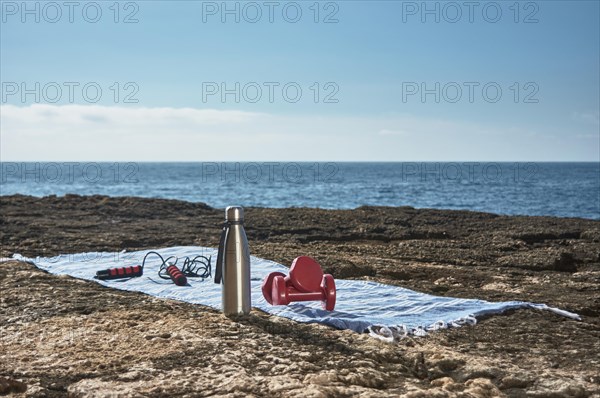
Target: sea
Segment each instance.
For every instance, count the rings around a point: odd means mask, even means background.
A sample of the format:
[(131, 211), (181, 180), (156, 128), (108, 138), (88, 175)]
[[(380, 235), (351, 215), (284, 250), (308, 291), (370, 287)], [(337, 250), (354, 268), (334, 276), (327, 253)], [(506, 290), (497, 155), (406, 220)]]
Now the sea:
[(174, 163), (124, 162), (1, 162), (0, 195), (20, 194), (38, 196), (74, 194), (87, 195), (130, 196), (177, 199), (194, 202), (203, 202), (213, 207), (223, 208), (229, 205), (282, 208), (293, 207), (305, 207), (329, 209), (352, 209), (362, 206), (409, 206), (417, 208), (451, 209), (490, 212), (499, 214), (571, 217), (600, 220), (600, 162), (335, 162), (196, 162)]

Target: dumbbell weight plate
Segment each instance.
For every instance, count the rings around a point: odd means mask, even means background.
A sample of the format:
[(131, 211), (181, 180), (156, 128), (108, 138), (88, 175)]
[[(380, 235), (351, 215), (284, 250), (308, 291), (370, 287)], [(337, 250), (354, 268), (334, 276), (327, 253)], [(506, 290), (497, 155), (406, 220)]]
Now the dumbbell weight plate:
[(323, 276), (323, 272), (320, 264), (310, 257), (306, 256), (302, 256), (295, 258), (291, 266), (289, 274), (289, 279), (295, 288), (300, 292), (304, 292), (306, 293), (319, 291), (320, 286)]
[(273, 305), (272, 294), (272, 290), (273, 280), (275, 276), (280, 276), (285, 277), (286, 275), (280, 272), (271, 272), (273, 273), (268, 274), (263, 281), (261, 289), (262, 289), (262, 292), (265, 299), (269, 304)]
[(287, 305), (290, 303), (288, 295), (288, 291), (285, 280), (284, 276), (275, 275), (273, 279), (272, 290), (272, 299), (273, 305)]
[(333, 311), (335, 307), (336, 301), (336, 289), (335, 282), (333, 276), (329, 274), (325, 274), (322, 281), (321, 286), (325, 294), (325, 299), (322, 303), (324, 309), (328, 311)]

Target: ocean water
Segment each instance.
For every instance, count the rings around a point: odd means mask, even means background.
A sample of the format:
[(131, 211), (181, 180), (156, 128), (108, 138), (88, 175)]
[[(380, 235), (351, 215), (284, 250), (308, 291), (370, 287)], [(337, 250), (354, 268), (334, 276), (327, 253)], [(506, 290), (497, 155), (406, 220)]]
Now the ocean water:
[(195, 202), (204, 202), (214, 207), (222, 208), (229, 205), (272, 207), (313, 207), (333, 209), (350, 209), (365, 205), (471, 210), (513, 215), (543, 215), (600, 219), (600, 163), (569, 163), (427, 162), (376, 163), (302, 162), (259, 162), (231, 163), (211, 162), (181, 163), (104, 163), (88, 162), (34, 163), (2, 162), (1, 167), (0, 195), (22, 194), (40, 196), (73, 193), (85, 195), (98, 194), (113, 196), (135, 196), (178, 199)]

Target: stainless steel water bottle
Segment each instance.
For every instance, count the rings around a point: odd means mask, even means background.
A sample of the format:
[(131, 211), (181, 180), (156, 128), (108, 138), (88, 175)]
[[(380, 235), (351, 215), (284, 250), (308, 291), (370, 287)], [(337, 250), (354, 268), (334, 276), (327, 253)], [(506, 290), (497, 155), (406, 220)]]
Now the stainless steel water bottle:
[(244, 314), (248, 314), (251, 308), (250, 275), (250, 256), (247, 238), (245, 232), (243, 225), (244, 217), (243, 208), (238, 206), (231, 206), (226, 208), (225, 215), (225, 224), (222, 232), (217, 259), (215, 275), (215, 283), (222, 283), (222, 309), (225, 315)]

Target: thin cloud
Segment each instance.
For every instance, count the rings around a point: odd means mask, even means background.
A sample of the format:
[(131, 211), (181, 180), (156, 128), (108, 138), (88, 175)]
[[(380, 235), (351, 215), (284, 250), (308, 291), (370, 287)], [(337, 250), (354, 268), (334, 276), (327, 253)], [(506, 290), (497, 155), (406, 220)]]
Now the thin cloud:
[(405, 131), (393, 130), (387, 129), (383, 129), (378, 132), (379, 135), (388, 136), (409, 136), (412, 134), (409, 132)]
[(565, 145), (559, 145), (560, 153), (552, 149), (557, 146), (528, 130), (512, 126), (489, 126), (460, 121), (425, 118), (407, 114), (385, 115), (379, 117), (287, 115), (228, 110), (160, 107), (156, 108), (89, 105), (33, 105), (24, 107), (2, 105), (0, 157), (4, 161), (121, 161), (210, 161), (297, 160), (366, 161), (389, 160), (395, 161), (446, 160), (560, 160), (579, 159), (581, 150), (587, 150), (591, 158), (599, 156), (586, 145), (575, 147), (565, 134)]
[(595, 111), (597, 112), (573, 112), (572, 117), (574, 121), (590, 124), (592, 124), (596, 126), (600, 126), (600, 112)]

